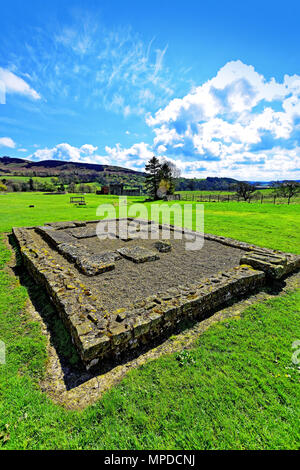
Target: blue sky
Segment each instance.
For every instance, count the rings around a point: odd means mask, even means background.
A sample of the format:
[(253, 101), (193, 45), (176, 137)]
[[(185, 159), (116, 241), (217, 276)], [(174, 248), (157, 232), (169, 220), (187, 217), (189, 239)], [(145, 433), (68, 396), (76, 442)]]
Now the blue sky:
[(300, 179), (300, 31), (298, 24), (300, 9), (299, 2), (288, 0), (284, 2), (264, 1), (174, 1), (54, 0), (1, 1), (0, 86), (0, 154), (35, 160), (51, 159), (113, 164), (143, 170), (146, 162), (153, 154), (174, 161), (186, 177), (227, 176), (248, 180)]

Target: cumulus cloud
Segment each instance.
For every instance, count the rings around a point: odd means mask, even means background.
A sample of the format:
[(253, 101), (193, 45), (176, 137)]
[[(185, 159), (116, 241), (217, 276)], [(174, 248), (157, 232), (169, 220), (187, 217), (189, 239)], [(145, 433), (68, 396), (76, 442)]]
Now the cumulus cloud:
[[(296, 75), (291, 76), (285, 75), (281, 83), (272, 78), (268, 80), (251, 66), (238, 61), (231, 61), (219, 70), (216, 76), (194, 89), (181, 99), (174, 99), (165, 107), (158, 110), (153, 116), (148, 115), (146, 119), (148, 125), (153, 128), (154, 134), (153, 150), (173, 158), (180, 164), (186, 175), (198, 176), (202, 174), (210, 174), (218, 176), (250, 176), (262, 178), (274, 178), (281, 171), (285, 171), (285, 177), (295, 177), (300, 168), (299, 159), (300, 129), (299, 125), (300, 111), (300, 76)], [(283, 165), (279, 163), (282, 158)]]
[(0, 81), (4, 85), (6, 94), (18, 94), (23, 95), (35, 100), (39, 100), (41, 98), (39, 94), (32, 88), (23, 79), (19, 77), (9, 70), (0, 67)]
[(86, 155), (91, 155), (95, 153), (98, 149), (98, 147), (89, 144), (85, 144), (80, 147), (80, 152), (81, 152)]
[(144, 142), (140, 142), (133, 145), (129, 148), (123, 148), (119, 143), (114, 147), (105, 146), (105, 149), (110, 161), (117, 165), (120, 165), (131, 168), (138, 168), (141, 172), (144, 168), (145, 164), (153, 155), (150, 145)]
[(130, 148), (123, 148), (119, 143), (113, 147), (105, 146), (105, 155), (100, 155), (97, 153), (98, 147), (90, 144), (85, 144), (80, 147), (76, 147), (66, 143), (62, 143), (50, 148), (44, 148), (38, 149), (32, 154), (28, 158), (34, 161), (51, 160), (59, 160), (69, 162), (73, 161), (75, 162), (114, 165), (136, 169), (143, 171), (146, 162), (154, 155), (150, 145), (144, 142), (133, 144)]
[(106, 156), (102, 156), (95, 154), (98, 148), (94, 146), (89, 144), (85, 144), (80, 147), (76, 147), (71, 145), (67, 143), (61, 143), (52, 148), (47, 148), (39, 149), (29, 156), (30, 159), (35, 161), (50, 160), (60, 160), (68, 162), (72, 161), (77, 162), (87, 163), (108, 164), (110, 163), (108, 158)]
[(3, 147), (11, 148), (12, 149), (16, 147), (16, 143), (9, 137), (3, 137), (1, 138), (0, 139), (0, 146)]

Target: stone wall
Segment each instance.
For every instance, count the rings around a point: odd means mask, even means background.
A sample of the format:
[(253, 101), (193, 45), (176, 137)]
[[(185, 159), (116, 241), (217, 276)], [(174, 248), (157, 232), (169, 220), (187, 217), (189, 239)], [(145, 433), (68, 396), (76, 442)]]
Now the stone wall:
[[(14, 228), (13, 232), (18, 244), (26, 267), (37, 283), (45, 287), (48, 293), (71, 336), (87, 369), (95, 365), (104, 358), (119, 358), (123, 353), (168, 335), (184, 319), (203, 319), (211, 314), (214, 310), (230, 301), (241, 297), (259, 289), (271, 279), (280, 277), (300, 267), (300, 257), (264, 249), (231, 239), (205, 234), (205, 238), (240, 248), (245, 251), (245, 255), (241, 260), (241, 265), (189, 286), (180, 286), (170, 289), (159, 295), (154, 295), (133, 303), (130, 308), (123, 308), (110, 312), (104, 309), (100, 301), (83, 283), (79, 281), (71, 270), (58, 264), (47, 250), (33, 242), (32, 234), (35, 228)], [(68, 222), (35, 229), (52, 243), (58, 247), (65, 242), (63, 228), (78, 227), (78, 222)], [(173, 226), (171, 230), (182, 230)]]

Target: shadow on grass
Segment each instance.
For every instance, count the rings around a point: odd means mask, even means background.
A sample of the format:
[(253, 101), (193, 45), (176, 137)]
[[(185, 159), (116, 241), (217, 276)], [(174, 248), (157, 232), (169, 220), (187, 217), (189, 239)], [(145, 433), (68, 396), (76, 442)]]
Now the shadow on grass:
[(20, 284), (26, 288), (30, 299), (35, 309), (40, 316), (49, 334), (51, 344), (55, 349), (63, 375), (63, 379), (67, 390), (73, 389), (95, 377), (100, 376), (108, 372), (117, 366), (123, 365), (135, 359), (139, 356), (160, 345), (171, 336), (178, 335), (191, 328), (200, 321), (211, 316), (221, 309), (234, 305), (237, 301), (246, 300), (259, 292), (264, 292), (270, 295), (277, 296), (282, 292), (286, 285), (284, 280), (274, 282), (254, 292), (250, 292), (248, 296), (241, 297), (230, 301), (222, 306), (208, 312), (207, 315), (199, 320), (184, 320), (179, 323), (176, 328), (165, 332), (162, 336), (153, 341), (149, 344), (132, 351), (128, 352), (117, 360), (106, 360), (89, 372), (86, 370), (72, 342), (71, 338), (62, 321), (55, 307), (44, 288), (36, 284), (23, 265), (21, 254), (16, 243), (13, 235), (9, 235), (8, 240), (15, 252), (15, 266), (12, 267), (14, 274), (19, 278)]

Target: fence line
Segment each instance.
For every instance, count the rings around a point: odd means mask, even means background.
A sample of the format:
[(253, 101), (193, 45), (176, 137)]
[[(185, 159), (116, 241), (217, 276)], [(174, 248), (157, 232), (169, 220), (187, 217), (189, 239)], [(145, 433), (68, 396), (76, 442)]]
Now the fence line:
[[(246, 201), (241, 197), (236, 194), (205, 194), (199, 193), (201, 194), (184, 193), (186, 194), (180, 194), (180, 200), (184, 201), (207, 202), (244, 202), (248, 203), (255, 202), (263, 204), (264, 203), (270, 203), (274, 204), (279, 203), (288, 203), (287, 198), (283, 198), (273, 194), (268, 195), (258, 194), (254, 194), (249, 197)], [(291, 202), (300, 202), (296, 197), (295, 199), (291, 199)]]

